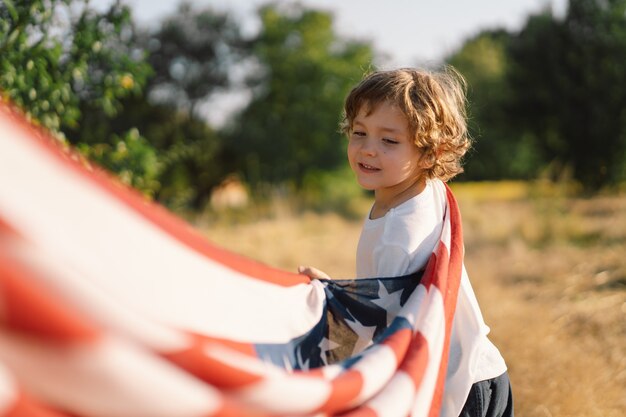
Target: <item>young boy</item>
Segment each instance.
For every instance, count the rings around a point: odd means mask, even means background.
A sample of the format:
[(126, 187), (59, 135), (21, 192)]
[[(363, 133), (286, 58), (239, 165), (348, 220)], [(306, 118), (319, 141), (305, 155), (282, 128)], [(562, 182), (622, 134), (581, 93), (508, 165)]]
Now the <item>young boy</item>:
[[(459, 74), (450, 69), (440, 72), (431, 72), (415, 69), (401, 69), (390, 71), (378, 71), (367, 76), (348, 94), (342, 128), (349, 138), (348, 160), (358, 182), (363, 188), (374, 191), (374, 203), (365, 221), (357, 249), (356, 262), (357, 278), (388, 277), (402, 276), (423, 269), (437, 244), (442, 230), (446, 203), (446, 188), (444, 183), (462, 171), (461, 159), (469, 147), (465, 114), (465, 82)], [(447, 408), (462, 416), (513, 416), (513, 405), (506, 365), (498, 350), (487, 338), (488, 328), (484, 322), (469, 280), (464, 272), (459, 292), (450, 343), (446, 389), (462, 390), (468, 395), (465, 404), (455, 404)], [(313, 278), (329, 278), (322, 272), (312, 267), (300, 267), (299, 271)], [(463, 324), (472, 321), (472, 330)]]

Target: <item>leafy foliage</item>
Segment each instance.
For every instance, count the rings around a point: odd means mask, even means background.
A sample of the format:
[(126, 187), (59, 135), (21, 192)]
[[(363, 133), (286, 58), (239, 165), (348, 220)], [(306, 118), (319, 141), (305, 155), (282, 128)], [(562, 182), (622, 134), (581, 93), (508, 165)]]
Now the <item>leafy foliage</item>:
[(228, 147), (238, 168), (243, 172), (246, 179), (254, 184), (260, 182), (292, 182), (299, 187), (308, 171), (333, 170), (345, 162), (345, 147), (337, 127), (344, 97), (350, 87), (358, 81), (371, 62), (373, 54), (370, 44), (341, 39), (334, 32), (332, 26), (332, 16), (326, 12), (306, 9), (296, 5), (282, 8), (274, 4), (260, 8), (259, 14), (262, 24), (261, 32), (251, 45), (258, 62), (250, 82), (253, 90), (252, 102), (235, 119), (229, 137)]
[(171, 105), (192, 115), (197, 115), (197, 108), (217, 91), (229, 87), (231, 83), (233, 67), (247, 52), (247, 46), (241, 35), (238, 25), (228, 13), (218, 12), (210, 8), (198, 9), (188, 2), (182, 2), (175, 13), (165, 18), (155, 31), (143, 35), (143, 39), (138, 39), (150, 52), (148, 60), (156, 73), (150, 80), (148, 89), (150, 98), (157, 102)]
[(626, 179), (626, 81), (626, 0), (570, 0), (565, 18), (556, 18), (549, 9), (529, 17), (520, 33), (501, 31), (485, 31), (470, 39), (448, 61), (465, 75), (469, 83), (470, 129), (476, 140), (475, 148), (468, 161), (466, 178), (476, 179), (515, 178), (533, 178), (542, 170), (554, 178), (572, 177), (588, 190), (594, 190)]
[(207, 200), (213, 187), (229, 174), (223, 160), (222, 152), (223, 144), (221, 138), (205, 121), (201, 109), (209, 103), (216, 92), (224, 91), (233, 84), (232, 72), (238, 63), (247, 56), (249, 49), (240, 32), (239, 26), (228, 13), (216, 11), (210, 8), (195, 8), (189, 2), (182, 2), (175, 13), (169, 16), (152, 32), (143, 34), (139, 41), (150, 53), (148, 59), (156, 74), (149, 80), (146, 96), (149, 105), (141, 104), (148, 113), (137, 119), (137, 123), (151, 121), (145, 130), (150, 132), (151, 141), (163, 155), (162, 189), (158, 196), (160, 200), (175, 206), (191, 204), (197, 208), (202, 206)]
[(115, 2), (107, 12), (99, 14), (90, 9), (87, 1), (74, 0), (50, 0), (20, 1), (4, 0), (0, 5), (0, 88), (9, 99), (26, 110), (31, 116), (44, 126), (61, 135), (65, 128), (77, 126), (81, 118), (80, 104), (86, 102), (95, 107), (100, 107), (110, 116), (120, 109), (120, 99), (140, 91), (150, 71), (140, 51), (132, 47), (125, 47), (131, 30), (129, 9)]
[(626, 0), (571, 0), (564, 20), (555, 19), (549, 12), (530, 17), (524, 29), (512, 40), (511, 51), (512, 70), (510, 74), (510, 83), (512, 95), (512, 123), (530, 134), (545, 161), (551, 164), (556, 174), (570, 170), (572, 176), (590, 190), (626, 179), (626, 52)]
[(504, 30), (489, 30), (481, 32), (474, 37), (467, 40), (460, 49), (446, 60), (462, 73), (468, 82), (468, 123), (469, 131), (474, 143), (465, 164), (464, 179), (479, 180), (490, 180), (502, 178), (533, 178), (539, 169), (539, 161), (535, 156), (534, 144), (519, 130), (511, 129), (508, 110), (511, 93), (507, 78), (510, 70), (509, 51), (512, 35)]
[(90, 146), (84, 143), (78, 145), (79, 150), (91, 160), (113, 172), (117, 173), (122, 182), (142, 191), (148, 196), (153, 196), (154, 192), (160, 188), (157, 178), (160, 170), (160, 165), (155, 150), (149, 144), (145, 138), (141, 137), (137, 129), (130, 129), (124, 137), (113, 136), (112, 143), (99, 143)]
[(216, 12), (209, 8), (199, 9), (183, 2), (176, 12), (166, 18), (151, 30), (136, 30), (130, 42), (139, 48), (148, 51), (147, 61), (153, 69), (142, 95), (126, 98), (122, 103), (124, 110), (111, 119), (100, 106), (85, 105), (83, 123), (68, 134), (75, 141), (88, 138), (90, 145), (105, 149), (115, 149), (117, 138), (126, 136), (129, 131), (135, 128), (149, 141), (141, 146), (152, 146), (158, 164), (149, 172), (157, 172), (155, 179), (144, 178), (142, 182), (154, 184), (148, 191), (162, 202), (174, 208), (192, 206), (199, 208), (205, 203), (212, 189), (227, 173), (221, 162), (222, 143), (219, 137), (203, 118), (198, 109), (209, 100), (214, 93), (230, 85), (229, 73), (240, 55), (244, 52), (242, 39), (237, 26), (228, 14)]
[(159, 169), (155, 152), (135, 129), (95, 139), (85, 124), (85, 110), (98, 109), (107, 119), (117, 115), (124, 99), (139, 93), (151, 71), (142, 51), (135, 45), (129, 43), (133, 29), (130, 10), (116, 2), (103, 14), (90, 9), (87, 1), (59, 0), (14, 1), (6, 0), (0, 4), (0, 88), (5, 96), (24, 109), (27, 114), (62, 140), (75, 129), (86, 128), (82, 136), (69, 138), (86, 156), (94, 158), (119, 175), (122, 179), (150, 195), (156, 190), (158, 183), (155, 179)]

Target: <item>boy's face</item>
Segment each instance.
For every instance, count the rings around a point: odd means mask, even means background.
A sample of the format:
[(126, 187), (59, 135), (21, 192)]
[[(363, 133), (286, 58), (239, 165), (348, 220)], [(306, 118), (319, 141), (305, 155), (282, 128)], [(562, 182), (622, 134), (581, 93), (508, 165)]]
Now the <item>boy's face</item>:
[(377, 106), (368, 113), (369, 106), (362, 106), (354, 120), (349, 134), (348, 155), (349, 163), (356, 176), (358, 182), (364, 189), (375, 190), (377, 194), (393, 196), (395, 192), (400, 192), (420, 177), (421, 170), (419, 162), (421, 154), (410, 134), (408, 122), (403, 113), (389, 102), (384, 102)]

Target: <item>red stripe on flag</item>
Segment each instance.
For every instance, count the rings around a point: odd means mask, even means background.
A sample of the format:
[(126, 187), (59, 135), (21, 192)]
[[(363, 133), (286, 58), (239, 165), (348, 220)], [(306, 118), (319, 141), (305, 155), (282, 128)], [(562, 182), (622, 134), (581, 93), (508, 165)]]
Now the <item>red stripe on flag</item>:
[(0, 310), (0, 321), (11, 330), (28, 333), (32, 336), (52, 339), (57, 342), (73, 343), (78, 342), (91, 342), (98, 339), (99, 333), (96, 328), (83, 321), (52, 295), (36, 285), (36, 272), (0, 251), (0, 293), (3, 299), (3, 304)]
[(341, 417), (378, 417), (378, 413), (373, 409), (367, 406), (363, 406), (350, 411), (341, 414)]
[[(436, 251), (434, 251), (430, 256), (426, 265), (420, 284), (426, 286), (424, 287), (428, 290), (435, 280), (436, 270), (438, 266), (438, 261)], [(441, 245), (440, 241), (437, 245)]]
[(441, 290), (444, 304), (445, 326), (446, 331), (437, 381), (430, 408), (429, 417), (435, 417), (439, 416), (440, 412), (447, 370), (451, 330), (454, 317), (462, 274), (462, 267), (464, 251), (463, 247), (460, 211), (456, 201), (450, 189), (446, 183), (446, 188), (451, 229), (450, 253), (449, 257), (444, 245), (440, 245), (440, 256), (445, 257), (446, 265), (446, 274), (444, 277), (440, 267), (439, 281), (441, 280), (437, 285)]
[(87, 168), (82, 157), (70, 149), (63, 149), (58, 141), (51, 137), (49, 133), (28, 123), (19, 111), (0, 101), (0, 123), (9, 123), (22, 131), (34, 144), (66, 169), (79, 176), (127, 207), (184, 245), (202, 255), (243, 274), (261, 280), (284, 286), (291, 286), (303, 283), (309, 283), (310, 279), (305, 276), (277, 269), (218, 247), (210, 243), (206, 237), (195, 230), (188, 224), (157, 204), (149, 201), (135, 190), (123, 184), (109, 173), (96, 166)]
[(13, 237), (19, 236), (18, 235), (18, 234), (13, 227), (3, 220), (2, 216), (0, 216), (0, 235), (7, 235)]
[(411, 379), (415, 387), (419, 388), (425, 372), (428, 362), (430, 353), (429, 351), (428, 342), (421, 332), (417, 332), (412, 340), (407, 353), (402, 362), (399, 369), (405, 372)]
[(250, 343), (238, 342), (231, 340), (209, 336), (197, 333), (189, 332), (187, 334), (193, 339), (193, 343), (199, 347), (203, 345), (212, 344), (218, 344), (232, 350), (242, 353), (246, 355), (255, 357), (257, 356), (256, 351), (253, 344)]
[(259, 411), (250, 409), (250, 408), (240, 404), (236, 403), (231, 400), (226, 399), (222, 404), (220, 408), (216, 411), (203, 417), (269, 417), (273, 415), (267, 413), (263, 413)]
[(319, 411), (324, 411), (331, 414), (343, 408), (357, 397), (361, 391), (363, 386), (363, 378), (360, 372), (351, 370), (350, 369), (331, 381), (331, 393), (325, 404), (320, 407)]
[(174, 352), (161, 353), (162, 356), (178, 366), (206, 382), (217, 387), (226, 388), (239, 388), (253, 384), (263, 379), (262, 376), (245, 371), (240, 368), (234, 367), (223, 362), (206, 354), (205, 350), (208, 345), (213, 343), (249, 356), (256, 356), (252, 345), (198, 335), (192, 334), (193, 341), (190, 347), (182, 351)]
[(41, 405), (33, 400), (28, 396), (21, 392), (20, 392), (16, 401), (6, 412), (0, 415), (0, 417), (70, 417), (70, 415), (58, 412)]
[(446, 297), (450, 284), (455, 285), (449, 281), (460, 281), (460, 275), (455, 277), (449, 273), (449, 256), (447, 248), (441, 241), (436, 250), (436, 255), (432, 256), (436, 259), (435, 265), (436, 264), (435, 268), (433, 272), (430, 284), (438, 288), (442, 295), (445, 306), (446, 301)]
[(385, 345), (391, 348), (396, 358), (396, 361), (399, 365), (404, 357), (411, 342), (412, 335), (412, 331), (409, 329), (400, 329), (392, 334), (384, 340), (381, 344)]

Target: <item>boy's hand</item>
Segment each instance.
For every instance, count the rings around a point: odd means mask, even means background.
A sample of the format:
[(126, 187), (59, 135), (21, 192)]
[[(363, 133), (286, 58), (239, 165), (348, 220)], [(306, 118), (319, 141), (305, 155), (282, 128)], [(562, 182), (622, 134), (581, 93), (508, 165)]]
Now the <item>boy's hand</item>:
[(312, 279), (330, 279), (330, 276), (322, 271), (316, 268), (308, 266), (299, 266), (298, 269), (298, 273), (305, 275), (311, 278)]

